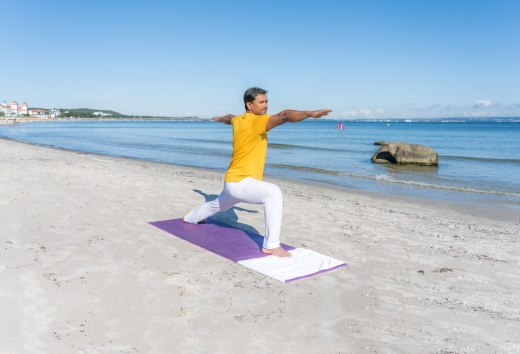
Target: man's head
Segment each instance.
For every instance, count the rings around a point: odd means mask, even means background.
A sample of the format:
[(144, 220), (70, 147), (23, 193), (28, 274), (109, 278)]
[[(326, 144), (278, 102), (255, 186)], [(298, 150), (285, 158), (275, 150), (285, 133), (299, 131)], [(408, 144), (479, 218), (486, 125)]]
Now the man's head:
[(268, 104), (268, 100), (266, 95), (267, 91), (263, 89), (257, 87), (253, 87), (245, 91), (244, 96), (244, 102), (246, 111), (259, 115), (263, 115), (267, 113)]

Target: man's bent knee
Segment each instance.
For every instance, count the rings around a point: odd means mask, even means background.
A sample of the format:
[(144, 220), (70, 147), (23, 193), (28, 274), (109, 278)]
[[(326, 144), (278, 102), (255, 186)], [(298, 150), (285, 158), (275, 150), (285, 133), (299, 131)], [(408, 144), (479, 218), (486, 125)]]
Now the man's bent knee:
[(273, 186), (271, 193), (271, 197), (277, 198), (278, 199), (282, 199), (283, 197), (281, 189), (278, 186), (274, 185), (273, 184), (274, 188)]

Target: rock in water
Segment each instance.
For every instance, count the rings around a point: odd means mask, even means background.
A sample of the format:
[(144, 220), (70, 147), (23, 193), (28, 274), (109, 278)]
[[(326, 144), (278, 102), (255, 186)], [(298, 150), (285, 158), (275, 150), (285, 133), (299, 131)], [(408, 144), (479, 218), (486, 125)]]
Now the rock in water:
[(391, 142), (386, 144), (382, 144), (378, 151), (371, 157), (371, 160), (376, 163), (384, 163), (407, 164), (430, 166), (434, 165), (438, 165), (438, 155), (435, 150), (430, 147), (423, 145), (403, 143), (404, 142)]
[(386, 145), (390, 144), (390, 142), (384, 141), (378, 141), (373, 143), (375, 144), (373, 145)]

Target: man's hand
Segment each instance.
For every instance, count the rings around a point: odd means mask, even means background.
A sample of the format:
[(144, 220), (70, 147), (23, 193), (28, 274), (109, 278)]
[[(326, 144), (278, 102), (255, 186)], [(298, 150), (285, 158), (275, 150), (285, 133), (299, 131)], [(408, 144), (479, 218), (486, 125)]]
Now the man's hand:
[(278, 126), (288, 122), (295, 123), (303, 120), (309, 118), (320, 118), (326, 115), (333, 110), (327, 109), (320, 109), (322, 110), (308, 111), (286, 110), (281, 112), (270, 117), (266, 127), (266, 132)]
[(332, 111), (331, 109), (320, 109), (322, 110), (310, 111), (309, 118), (320, 118), (326, 115)]

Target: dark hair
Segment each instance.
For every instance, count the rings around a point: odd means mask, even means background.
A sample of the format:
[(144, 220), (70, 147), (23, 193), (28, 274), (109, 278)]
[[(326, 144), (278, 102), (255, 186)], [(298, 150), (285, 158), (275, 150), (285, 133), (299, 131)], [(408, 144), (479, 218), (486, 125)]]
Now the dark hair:
[(255, 99), (257, 95), (261, 94), (265, 95), (267, 92), (267, 91), (261, 88), (256, 87), (252, 87), (252, 88), (247, 89), (244, 94), (244, 103), (246, 111), (248, 110), (247, 106), (247, 102), (253, 102)]

